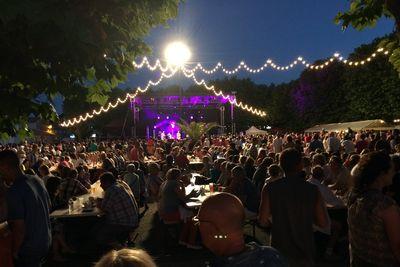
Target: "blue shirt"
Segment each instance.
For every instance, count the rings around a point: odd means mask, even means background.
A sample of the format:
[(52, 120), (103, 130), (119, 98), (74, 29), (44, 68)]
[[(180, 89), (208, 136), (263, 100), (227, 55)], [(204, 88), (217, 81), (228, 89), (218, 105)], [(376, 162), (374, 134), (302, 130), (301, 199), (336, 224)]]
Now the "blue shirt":
[(257, 245), (255, 242), (252, 242), (248, 244), (247, 243), (245, 251), (236, 255), (231, 256), (227, 257), (217, 257), (214, 261), (210, 263), (206, 263), (206, 267), (226, 267), (230, 266), (239, 267), (255, 267), (259, 266), (270, 267), (282, 267), (287, 266), (286, 260), (281, 256), (277, 250), (271, 247)]
[(23, 220), (25, 225), (25, 234), (24, 239), (19, 251), (19, 257), (22, 258), (25, 256), (45, 256), (47, 253), (51, 244), (51, 233), (49, 213), (50, 207), (50, 199), (43, 182), (38, 177), (29, 175), (20, 175), (15, 181), (11, 187), (7, 191), (8, 217), (8, 221), (19, 220)]

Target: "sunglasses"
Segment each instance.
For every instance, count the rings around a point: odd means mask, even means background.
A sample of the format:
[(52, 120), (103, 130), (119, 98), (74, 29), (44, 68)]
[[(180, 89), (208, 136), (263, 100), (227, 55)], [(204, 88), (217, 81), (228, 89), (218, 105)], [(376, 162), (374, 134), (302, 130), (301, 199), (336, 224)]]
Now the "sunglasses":
[[(212, 225), (217, 231), (219, 233), (224, 233), (220, 229), (214, 222), (206, 220), (203, 220), (198, 217), (198, 215), (197, 215), (193, 217), (192, 220), (194, 223), (194, 225), (198, 226), (202, 223), (208, 223)], [(219, 235), (214, 235), (214, 238), (217, 239), (227, 239), (228, 235), (229, 234), (217, 234)]]

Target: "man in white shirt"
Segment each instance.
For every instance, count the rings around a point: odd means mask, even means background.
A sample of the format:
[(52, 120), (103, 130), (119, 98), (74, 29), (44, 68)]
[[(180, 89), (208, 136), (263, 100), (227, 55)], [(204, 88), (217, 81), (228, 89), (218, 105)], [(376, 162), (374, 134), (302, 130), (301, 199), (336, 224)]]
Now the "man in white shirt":
[(278, 134), (273, 141), (273, 147), (274, 153), (281, 153), (283, 149), (283, 141), (280, 135)]
[(345, 153), (348, 154), (355, 152), (355, 146), (353, 142), (352, 141), (350, 136), (346, 135), (345, 139), (344, 140), (343, 142), (342, 140), (342, 146), (344, 150)]
[[(321, 166), (317, 165), (317, 166), (313, 167), (311, 173), (311, 178), (307, 181), (317, 186), (325, 202), (327, 207), (333, 209), (341, 209), (345, 207), (345, 205), (341, 199), (333, 193), (333, 191), (321, 182), (324, 180), (324, 170)], [(337, 259), (338, 256), (334, 254), (333, 249), (337, 242), (341, 232), (343, 226), (341, 222), (333, 217), (329, 217), (330, 221), (329, 229), (316, 229), (325, 234), (329, 235), (329, 239), (325, 253), (324, 257), (328, 260), (332, 259)]]
[(341, 145), (340, 142), (339, 138), (336, 137), (334, 132), (332, 132), (331, 131), (330, 136), (327, 141), (327, 152), (330, 153), (335, 153), (339, 152), (340, 146)]
[(345, 197), (350, 190), (350, 172), (343, 165), (341, 161), (341, 159), (336, 156), (332, 156), (329, 161), (328, 166), (328, 172), (325, 180), (331, 189), (336, 191), (336, 194), (339, 196)]
[(317, 186), (320, 191), (323, 198), (328, 207), (344, 207), (344, 203), (343, 202), (340, 198), (336, 196), (330, 188), (321, 182), (324, 180), (324, 171), (322, 167), (318, 165), (314, 167), (313, 166), (311, 173), (311, 178), (307, 181)]

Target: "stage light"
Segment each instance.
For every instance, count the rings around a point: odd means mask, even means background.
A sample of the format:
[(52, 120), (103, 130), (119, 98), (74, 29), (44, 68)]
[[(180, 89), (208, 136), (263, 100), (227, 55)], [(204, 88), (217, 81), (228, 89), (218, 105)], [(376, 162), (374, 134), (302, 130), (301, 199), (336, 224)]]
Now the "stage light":
[(182, 67), (191, 57), (191, 53), (189, 47), (185, 44), (182, 42), (177, 41), (172, 43), (171, 43), (166, 47), (164, 55), (166, 60), (169, 65), (174, 66)]
[(157, 119), (160, 120), (160, 116), (157, 116)]
[(190, 116), (190, 118), (192, 121), (194, 117), (192, 116)]
[(168, 121), (169, 117), (169, 116), (167, 116), (166, 118)]

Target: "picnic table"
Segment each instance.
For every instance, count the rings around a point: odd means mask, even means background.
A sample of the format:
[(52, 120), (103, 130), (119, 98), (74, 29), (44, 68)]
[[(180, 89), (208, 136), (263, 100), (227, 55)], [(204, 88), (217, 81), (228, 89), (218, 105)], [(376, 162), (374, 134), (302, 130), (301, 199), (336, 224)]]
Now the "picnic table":
[(89, 201), (92, 196), (95, 199), (103, 197), (103, 190), (100, 186), (100, 181), (98, 181), (91, 185), (90, 193), (79, 196), (74, 204), (74, 208), (70, 210), (69, 208), (63, 209), (59, 209), (54, 211), (50, 214), (50, 218), (72, 218), (93, 217), (99, 217), (103, 216), (103, 212), (96, 207), (85, 209), (83, 208), (83, 204)]

